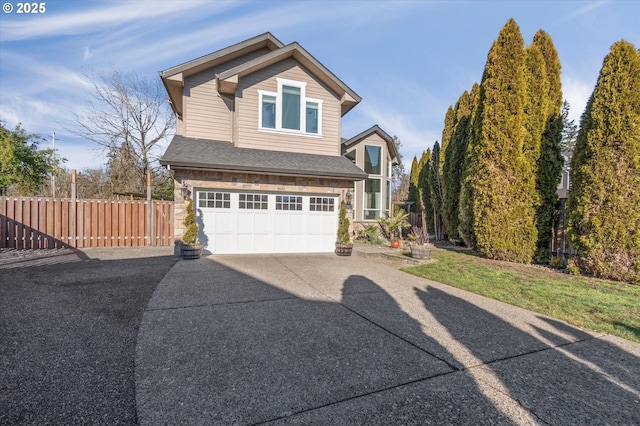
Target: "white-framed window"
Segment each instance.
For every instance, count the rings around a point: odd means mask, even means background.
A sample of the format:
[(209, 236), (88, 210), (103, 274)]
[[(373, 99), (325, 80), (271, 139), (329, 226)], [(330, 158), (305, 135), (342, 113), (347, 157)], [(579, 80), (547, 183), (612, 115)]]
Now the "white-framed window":
[(201, 208), (221, 208), (226, 209), (230, 208), (230, 193), (225, 192), (203, 191), (198, 191), (198, 206)]
[(391, 208), (392, 195), (391, 192), (391, 180), (387, 179), (386, 184), (386, 204), (385, 208), (386, 212), (386, 216), (388, 217), (390, 216)]
[(303, 203), (301, 196), (285, 195), (276, 195), (276, 210), (282, 210), (301, 211)]
[(382, 175), (383, 168), (382, 167), (382, 149), (380, 146), (370, 145), (365, 145), (365, 156), (364, 169), (365, 173), (372, 175)]
[(335, 210), (335, 199), (331, 197), (310, 197), (310, 211), (331, 211), (331, 212)]
[(240, 193), (239, 196), (239, 209), (267, 210), (268, 206), (268, 195), (264, 194)]
[(258, 90), (259, 102), (259, 111), (258, 128), (262, 131), (271, 131), (295, 134), (306, 136), (321, 136), (322, 122), (322, 100), (306, 97), (306, 83), (277, 77), (277, 92)]
[(363, 220), (368, 221), (373, 221), (380, 217), (381, 211), (381, 179), (377, 178), (369, 178), (364, 180), (364, 197)]

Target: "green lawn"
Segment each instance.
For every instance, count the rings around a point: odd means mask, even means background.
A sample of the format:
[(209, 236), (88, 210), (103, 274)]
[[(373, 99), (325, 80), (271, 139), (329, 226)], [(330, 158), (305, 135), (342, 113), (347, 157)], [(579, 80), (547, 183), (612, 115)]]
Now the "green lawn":
[(435, 281), (470, 291), (488, 297), (553, 317), (582, 328), (614, 335), (640, 343), (640, 286), (579, 276), (573, 276), (539, 267), (490, 260), (479, 257), (467, 252), (458, 252), (443, 250), (434, 250), (433, 255), (436, 262), (402, 269), (406, 272)]

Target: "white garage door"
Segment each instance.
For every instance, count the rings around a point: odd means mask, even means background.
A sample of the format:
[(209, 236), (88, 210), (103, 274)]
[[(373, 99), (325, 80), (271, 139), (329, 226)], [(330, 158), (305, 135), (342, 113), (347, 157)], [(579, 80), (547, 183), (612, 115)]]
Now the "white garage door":
[(247, 253), (287, 253), (310, 252), (329, 252), (334, 251), (338, 218), (338, 199), (334, 196), (279, 194), (251, 192), (197, 191), (197, 215), (200, 228), (200, 240), (208, 251), (218, 254)]

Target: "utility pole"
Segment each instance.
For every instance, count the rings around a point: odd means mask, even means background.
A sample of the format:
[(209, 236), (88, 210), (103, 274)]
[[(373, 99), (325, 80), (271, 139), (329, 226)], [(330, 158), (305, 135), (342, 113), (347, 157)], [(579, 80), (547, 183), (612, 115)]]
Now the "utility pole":
[[(52, 197), (55, 198), (55, 170), (52, 170), (51, 175), (51, 185)], [(55, 166), (55, 129), (53, 130), (52, 139), (52, 162)]]

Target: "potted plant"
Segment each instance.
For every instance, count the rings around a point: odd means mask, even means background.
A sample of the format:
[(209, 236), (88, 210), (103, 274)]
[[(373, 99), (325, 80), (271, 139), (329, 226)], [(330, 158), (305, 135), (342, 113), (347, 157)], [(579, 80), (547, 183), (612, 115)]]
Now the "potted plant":
[(187, 213), (183, 223), (186, 229), (182, 240), (180, 244), (181, 248), (181, 257), (184, 259), (198, 259), (201, 257), (202, 245), (198, 243), (198, 226), (195, 219), (195, 211), (193, 205), (193, 200), (189, 197), (187, 197), (188, 204), (187, 207)]
[(431, 259), (431, 254), (432, 246), (429, 242), (429, 236), (425, 226), (418, 227), (414, 226), (412, 229), (411, 239), (412, 241), (410, 244), (411, 256), (416, 259), (427, 260)]
[(349, 232), (350, 222), (347, 216), (347, 212), (345, 206), (345, 202), (342, 200), (339, 213), (339, 224), (337, 232), (337, 240), (335, 246), (335, 253), (340, 256), (350, 256), (352, 253), (353, 244), (352, 244)]
[(392, 248), (398, 248), (402, 239), (402, 235), (403, 229), (407, 229), (411, 226), (407, 220), (410, 214), (401, 208), (396, 208), (394, 216), (383, 218), (378, 218), (377, 221), (385, 237), (390, 240), (390, 244)]

